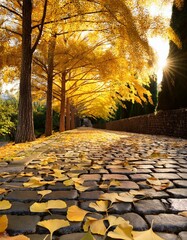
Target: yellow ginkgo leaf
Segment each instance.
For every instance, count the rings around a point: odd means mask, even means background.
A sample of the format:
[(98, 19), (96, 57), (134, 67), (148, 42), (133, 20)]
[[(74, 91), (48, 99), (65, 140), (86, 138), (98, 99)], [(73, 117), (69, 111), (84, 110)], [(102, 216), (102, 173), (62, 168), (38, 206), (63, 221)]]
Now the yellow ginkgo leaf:
[(156, 185), (160, 186), (162, 184), (160, 180), (154, 177), (150, 177), (149, 179), (148, 177), (146, 181), (150, 184), (152, 185)]
[(49, 219), (51, 220), (46, 220), (38, 222), (37, 225), (38, 225), (45, 228), (49, 230), (50, 234), (50, 239), (52, 239), (52, 236), (55, 231), (63, 227), (65, 227), (70, 226), (69, 222), (67, 220), (57, 219)]
[(117, 201), (118, 194), (116, 193), (105, 193), (101, 195), (100, 196), (99, 198), (103, 200), (108, 200), (112, 202), (110, 203), (118, 202), (118, 199)]
[(67, 207), (66, 201), (65, 203), (63, 200), (49, 200), (47, 203), (47, 208), (50, 209), (62, 209)]
[(101, 212), (106, 212), (108, 208), (108, 201), (99, 200), (101, 201), (96, 201), (96, 203), (91, 202), (89, 205), (89, 207), (94, 208), (96, 211)]
[(83, 221), (84, 218), (87, 213), (89, 213), (89, 212), (82, 209), (75, 205), (74, 205), (70, 207), (69, 206), (67, 213), (67, 219), (70, 221), (75, 221), (80, 222), (78, 221)]
[(0, 210), (6, 210), (11, 208), (12, 204), (7, 200), (3, 200), (1, 201), (0, 202)]
[(132, 232), (134, 239), (135, 240), (143, 240), (148, 239), (152, 240), (150, 239), (157, 240), (164, 240), (164, 239), (160, 237), (156, 234), (153, 232), (152, 228), (148, 229), (150, 230), (142, 231), (134, 231)]
[(72, 179), (74, 183), (83, 184), (84, 183), (84, 179), (80, 178), (72, 178)]
[(130, 190), (129, 192), (130, 194), (135, 196), (140, 195), (140, 196), (144, 196), (147, 194), (142, 190)]
[(134, 195), (131, 195), (131, 194), (127, 192), (127, 194), (125, 191), (124, 193), (120, 193), (119, 196), (116, 197), (117, 200), (125, 202), (133, 202), (139, 200), (135, 198), (134, 199)]
[(8, 219), (6, 215), (2, 215), (1, 217), (0, 215), (0, 233), (2, 233), (7, 229), (8, 223)]
[(40, 203), (34, 202), (36, 203), (33, 203), (30, 207), (30, 211), (33, 212), (48, 212), (47, 203), (48, 202)]
[(42, 195), (42, 198), (46, 195), (52, 192), (51, 190), (44, 190), (40, 191), (37, 191), (38, 194)]
[(30, 206), (30, 211), (33, 212), (48, 212), (50, 208), (51, 209), (62, 209), (67, 207), (66, 203), (62, 200), (49, 200), (48, 202), (40, 203), (35, 202), (35, 203)]
[(74, 181), (71, 179), (67, 180), (66, 180), (62, 183), (66, 186), (70, 186), (74, 185)]
[(129, 240), (133, 240), (132, 233), (132, 231), (133, 227), (127, 222), (124, 223), (119, 225), (113, 230), (115, 231), (110, 231), (107, 235), (112, 238), (117, 239)]
[(109, 188), (111, 186), (120, 186), (121, 185), (120, 181), (116, 180), (111, 180), (109, 184)]
[(6, 193), (8, 191), (6, 189), (0, 188), (0, 194)]
[(56, 181), (41, 181), (41, 178), (32, 177), (28, 182), (24, 183), (23, 184), (24, 187), (35, 188), (43, 186), (47, 184), (52, 185), (54, 185)]
[(106, 230), (107, 230), (105, 225), (104, 222), (105, 219), (101, 219), (99, 220), (91, 217), (87, 217), (87, 219), (83, 227), (84, 231), (88, 231), (90, 228), (91, 233), (96, 234), (102, 235), (104, 236), (106, 232)]
[(182, 216), (187, 217), (187, 211), (182, 211), (184, 212), (179, 212), (178, 215)]
[(71, 178), (77, 178), (79, 175), (79, 173), (75, 173), (69, 172), (71, 173), (67, 173), (67, 176)]
[(76, 190), (81, 191), (79, 192), (83, 192), (89, 189), (91, 187), (82, 186), (81, 184), (77, 183), (75, 183), (75, 186)]
[(129, 222), (125, 220), (125, 219), (121, 217), (117, 217), (112, 215), (109, 215), (107, 218), (107, 219), (109, 223), (109, 227), (115, 226), (125, 223), (129, 224)]

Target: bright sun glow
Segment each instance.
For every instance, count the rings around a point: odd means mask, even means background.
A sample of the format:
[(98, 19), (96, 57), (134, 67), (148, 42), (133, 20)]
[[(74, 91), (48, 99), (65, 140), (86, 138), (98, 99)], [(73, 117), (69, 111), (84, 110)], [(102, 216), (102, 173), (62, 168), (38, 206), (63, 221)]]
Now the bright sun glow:
[(163, 71), (163, 70), (167, 65), (167, 58), (169, 51), (169, 41), (160, 37), (156, 37), (149, 39), (149, 41), (151, 46), (155, 51), (157, 55), (157, 64), (156, 68), (157, 80), (158, 84), (162, 81)]
[[(169, 51), (169, 40), (165, 39), (160, 36), (158, 37), (154, 37), (149, 39), (149, 43), (156, 53), (157, 57), (157, 65), (156, 67), (157, 81), (158, 85), (162, 80), (163, 74), (163, 70), (167, 65), (167, 58)], [(168, 25), (169, 27), (172, 10), (172, 3), (171, 3), (167, 5), (161, 5), (159, 6), (155, 4), (153, 4), (149, 7), (149, 11), (152, 16), (157, 16), (159, 15), (166, 18), (166, 21), (168, 21)]]

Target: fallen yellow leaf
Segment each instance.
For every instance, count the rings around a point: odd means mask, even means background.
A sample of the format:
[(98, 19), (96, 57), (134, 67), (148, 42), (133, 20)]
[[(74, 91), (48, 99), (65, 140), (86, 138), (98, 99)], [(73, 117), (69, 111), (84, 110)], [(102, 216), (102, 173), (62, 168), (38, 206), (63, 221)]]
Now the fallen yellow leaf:
[(33, 212), (48, 212), (50, 208), (51, 209), (62, 209), (67, 207), (67, 204), (62, 200), (49, 200), (48, 202), (40, 203), (35, 202), (35, 203), (30, 206), (30, 211)]
[(134, 202), (138, 200), (138, 199), (133, 196), (135, 195), (131, 195), (131, 194), (127, 192), (127, 194), (125, 191), (124, 193), (120, 193), (118, 197), (117, 195), (116, 199), (119, 201), (128, 202)]
[(38, 194), (42, 195), (42, 198), (46, 195), (52, 192), (51, 190), (44, 190), (40, 191), (37, 191)]
[(11, 208), (12, 204), (7, 200), (3, 200), (1, 201), (0, 202), (0, 210), (6, 210)]
[(87, 217), (87, 219), (83, 227), (84, 231), (88, 231), (90, 228), (91, 233), (96, 234), (102, 235), (104, 236), (106, 232), (106, 230), (107, 230), (105, 225), (104, 222), (105, 219), (101, 219), (99, 220), (91, 217)]
[(1, 188), (0, 188), (0, 194), (8, 192), (6, 191), (8, 190)]
[(78, 221), (83, 221), (84, 218), (87, 213), (89, 213), (89, 212), (82, 209), (75, 205), (74, 205), (70, 207), (69, 206), (67, 213), (67, 219), (70, 221), (76, 221), (80, 222)]
[(89, 189), (91, 187), (82, 186), (81, 184), (77, 183), (75, 183), (75, 186), (76, 190), (81, 191), (79, 192), (83, 192)]
[(105, 193), (101, 195), (100, 196), (99, 198), (103, 200), (108, 200), (112, 202), (110, 203), (118, 202), (118, 199), (117, 201), (118, 194), (116, 193)]
[(108, 209), (108, 201), (104, 201), (100, 200), (101, 201), (96, 201), (96, 203), (91, 202), (89, 205), (89, 207), (94, 208), (96, 211), (101, 212), (106, 212)]
[[(106, 235), (108, 236), (115, 239), (131, 240), (133, 240), (132, 233), (132, 231), (133, 227), (127, 222), (125, 222), (117, 226), (114, 230), (115, 231), (111, 231)], [(145, 240), (147, 239), (143, 239), (141, 240)]]
[(0, 215), (0, 233), (2, 233), (7, 229), (8, 223), (8, 219), (6, 215), (2, 215), (1, 217)]
[(50, 239), (52, 240), (52, 236), (55, 231), (63, 227), (65, 227), (70, 226), (69, 222), (67, 220), (57, 219), (49, 219), (51, 220), (46, 220), (38, 222), (37, 225), (38, 225), (45, 228), (49, 230), (50, 234)]
[(109, 224), (109, 228), (113, 226), (115, 226), (125, 223), (129, 224), (129, 222), (125, 220), (125, 219), (121, 217), (117, 217), (112, 215), (109, 215), (106, 219), (108, 220)]

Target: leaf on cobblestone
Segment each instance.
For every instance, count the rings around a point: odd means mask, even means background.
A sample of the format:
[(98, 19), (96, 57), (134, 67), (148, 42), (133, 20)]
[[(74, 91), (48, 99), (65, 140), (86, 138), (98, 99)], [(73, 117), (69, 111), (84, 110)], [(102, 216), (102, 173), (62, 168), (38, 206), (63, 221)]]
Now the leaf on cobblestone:
[(36, 192), (40, 195), (42, 195), (42, 198), (46, 195), (52, 192), (51, 190), (41, 190), (43, 191), (38, 191)]
[(65, 201), (61, 200), (49, 200), (47, 205), (48, 209), (62, 209), (67, 207), (67, 205)]
[(154, 185), (161, 186), (161, 184), (162, 184), (160, 180), (154, 177), (149, 177), (151, 178), (147, 178), (147, 180), (146, 180), (149, 184)]
[(120, 181), (113, 179), (112, 179), (109, 184), (109, 188), (111, 186), (120, 186), (121, 185)]
[(78, 222), (83, 221), (84, 218), (86, 214), (90, 213), (89, 212), (82, 209), (75, 205), (74, 205), (70, 207), (69, 206), (67, 213), (67, 218), (69, 221), (73, 221)]
[(1, 217), (0, 215), (0, 233), (2, 233), (7, 229), (8, 225), (8, 219), (6, 215), (2, 215)]
[(40, 203), (34, 202), (36, 203), (33, 203), (30, 207), (30, 211), (33, 212), (48, 212), (47, 203), (48, 202)]
[(148, 156), (148, 158), (166, 158), (169, 156), (167, 154), (156, 152), (158, 151), (154, 151), (151, 155)]
[(80, 178), (72, 178), (72, 179), (74, 183), (83, 184), (84, 183), (84, 179)]
[[(107, 236), (108, 236), (115, 239), (131, 240), (133, 240), (132, 233), (132, 229), (133, 229), (132, 225), (131, 225), (127, 222), (124, 223), (119, 225), (113, 230), (115, 231), (112, 231), (108, 232)], [(141, 240), (145, 240), (147, 239), (143, 239)]]
[(115, 198), (119, 201), (128, 202), (134, 202), (138, 200), (138, 199), (134, 197), (135, 196), (127, 192), (123, 192), (125, 193), (120, 193), (119, 196), (118, 196)]
[(77, 178), (79, 175), (79, 173), (75, 173), (69, 172), (71, 173), (67, 173), (67, 176), (71, 178), (75, 178), (73, 177)]
[(142, 190), (130, 190), (129, 192), (130, 194), (135, 196), (139, 195), (140, 196), (144, 196), (147, 194)]
[(24, 187), (35, 188), (43, 186), (47, 184), (50, 185), (54, 185), (56, 181), (41, 181), (41, 178), (33, 177), (27, 182), (23, 183), (23, 185)]
[(84, 237), (79, 240), (96, 240), (93, 235), (89, 232), (88, 232), (83, 236)]
[(63, 184), (66, 186), (70, 186), (74, 185), (74, 181), (71, 179), (63, 181)]
[(20, 177), (32, 177), (33, 176), (33, 172), (29, 172), (27, 173), (21, 173), (17, 176)]
[(82, 185), (78, 183), (75, 183), (75, 186), (76, 190), (81, 191), (79, 192), (83, 192), (91, 188), (89, 187), (87, 187)]
[(187, 217), (187, 211), (182, 211), (184, 212), (179, 212), (178, 215), (185, 217)]
[(0, 188), (0, 194), (6, 193), (8, 191), (6, 189), (2, 188)]
[(117, 199), (118, 195), (117, 193), (105, 193), (101, 195), (100, 195), (99, 199), (106, 200), (112, 201), (111, 202), (111, 204), (115, 202), (119, 202), (118, 201)]
[(3, 200), (1, 201), (0, 202), (0, 210), (6, 210), (11, 208), (12, 204), (7, 200)]
[(107, 218), (107, 219), (109, 223), (109, 227), (107, 228), (111, 228), (110, 227), (119, 225), (125, 223), (129, 224), (129, 222), (125, 220), (125, 219), (121, 217), (117, 217), (112, 215), (109, 215)]
[(67, 207), (67, 204), (62, 200), (49, 200), (48, 202), (40, 203), (36, 203), (38, 202), (33, 203), (30, 207), (30, 211), (33, 212), (48, 212), (50, 208), (51, 209), (62, 209)]
[(102, 235), (104, 236), (106, 232), (106, 230), (107, 230), (105, 225), (104, 222), (105, 219), (101, 219), (99, 220), (91, 217), (87, 217), (87, 219), (83, 227), (84, 231), (88, 231), (90, 228), (91, 233), (96, 234)]
[(163, 190), (169, 187), (171, 183), (170, 181), (166, 179), (167, 180), (160, 180), (154, 177), (151, 177), (147, 179), (147, 181), (148, 185), (155, 189), (156, 190)]
[(55, 231), (61, 228), (70, 226), (69, 222), (67, 220), (57, 219), (49, 219), (51, 220), (46, 220), (38, 222), (37, 225), (38, 225), (45, 228), (49, 230), (50, 234), (50, 240), (52, 240), (52, 236)]
[(152, 240), (150, 239), (157, 240), (164, 240), (164, 239), (160, 237), (156, 234), (153, 232), (152, 228), (148, 229), (150, 230), (142, 231), (134, 231), (132, 232), (134, 239), (135, 240), (143, 240), (148, 239)]
[(53, 169), (54, 173), (50, 174), (50, 175), (55, 177), (56, 178), (62, 180), (60, 181), (66, 180), (69, 178), (64, 174), (62, 173), (65, 171), (58, 169)]
[(96, 203), (91, 202), (89, 205), (90, 208), (94, 208), (96, 211), (101, 212), (106, 212), (107, 211), (109, 206), (108, 201), (104, 201), (100, 200), (102, 201), (96, 201)]

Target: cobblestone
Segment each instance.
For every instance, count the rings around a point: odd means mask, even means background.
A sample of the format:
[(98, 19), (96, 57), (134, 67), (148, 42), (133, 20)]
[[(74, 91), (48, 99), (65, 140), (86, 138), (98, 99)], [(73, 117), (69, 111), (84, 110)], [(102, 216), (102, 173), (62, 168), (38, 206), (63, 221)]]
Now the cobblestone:
[[(132, 224), (134, 230), (142, 231), (150, 228), (154, 219), (153, 230), (157, 232), (159, 236), (166, 240), (187, 240), (187, 218), (177, 214), (182, 211), (187, 211), (187, 141), (185, 140), (160, 136), (155, 136), (129, 133), (79, 129), (55, 136), (33, 148), (32, 160), (28, 158), (22, 161), (1, 164), (1, 171), (0, 180), (1, 188), (6, 188), (8, 192), (0, 195), (0, 200), (9, 200), (12, 205), (10, 209), (6, 210), (0, 210), (0, 215), (7, 214), (9, 221), (7, 233), (11, 235), (23, 234), (28, 236), (32, 240), (43, 240), (49, 232), (47, 229), (37, 226), (37, 222), (48, 219), (66, 219), (68, 207), (75, 205), (85, 210), (90, 211), (89, 216), (99, 219), (103, 218), (107, 214), (103, 212), (95, 213), (94, 209), (89, 207), (90, 202), (96, 202), (102, 193), (117, 193), (128, 192), (131, 190), (144, 190), (145, 196), (137, 196), (141, 200), (134, 202), (117, 202), (113, 203), (108, 212), (109, 215), (121, 216)], [(84, 191), (77, 188), (76, 183), (70, 186), (66, 186), (63, 179), (60, 179), (52, 184), (48, 184), (34, 188), (25, 188), (22, 184), (31, 178), (27, 176), (20, 177), (20, 173), (32, 173), (36, 177), (42, 176), (43, 180), (48, 181), (54, 181), (55, 177), (49, 174), (54, 173), (53, 169), (62, 170), (62, 174), (68, 176), (69, 179), (75, 176), (75, 183), (77, 176), (84, 180), (83, 186), (90, 187)], [(55, 231), (54, 236), (54, 240), (79, 240), (85, 235), (83, 232), (83, 222), (71, 222), (70, 226)], [(36, 213), (30, 212), (30, 206), (35, 202), (46, 202), (49, 200), (63, 200), (67, 203), (67, 207), (62, 209), (50, 209), (50, 214), (47, 212)], [(155, 177), (161, 180), (170, 180), (170, 185), (161, 191), (153, 189), (146, 181), (148, 177)], [(57, 159), (56, 163), (50, 162), (46, 165), (41, 165), (41, 160), (52, 157)], [(38, 193), (39, 190), (51, 190), (52, 192), (42, 197)], [(83, 152), (87, 160), (79, 158), (79, 154)], [(95, 240), (104, 240), (101, 236), (96, 235)], [(116, 185), (110, 184), (114, 180), (118, 181)], [(4, 172), (11, 175), (3, 177)], [(153, 156), (155, 152), (159, 156)], [(81, 138), (82, 134), (86, 137)], [(95, 137), (99, 133), (99, 137)], [(104, 187), (100, 187), (101, 183)]]

